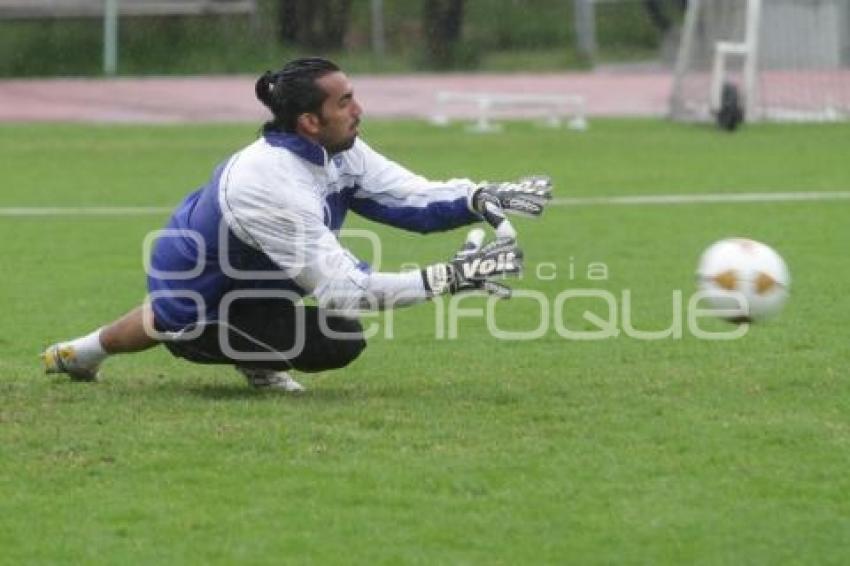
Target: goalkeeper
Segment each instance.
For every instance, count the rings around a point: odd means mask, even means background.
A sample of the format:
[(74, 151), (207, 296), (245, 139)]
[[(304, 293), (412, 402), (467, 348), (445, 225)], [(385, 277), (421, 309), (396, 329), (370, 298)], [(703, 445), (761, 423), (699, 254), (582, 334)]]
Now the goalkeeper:
[[(547, 178), (531, 178), (515, 183), (477, 184), (468, 180), (430, 181), (381, 156), (357, 136), (362, 110), (347, 78), (334, 63), (317, 57), (289, 61), (279, 72), (265, 74), (256, 81), (256, 97), (273, 113), (258, 139), (219, 165), (206, 185), (184, 198), (155, 243), (148, 268), (148, 300), (121, 318), (85, 336), (50, 346), (42, 355), (47, 373), (67, 373), (73, 380), (94, 381), (102, 362), (110, 355), (141, 351), (163, 343), (174, 355), (193, 362), (234, 365), (254, 387), (298, 392), (304, 388), (287, 373), (292, 369), (310, 373), (347, 366), (366, 348), (357, 311), (412, 305), (438, 295), (477, 290), (507, 296), (511, 290), (494, 279), (520, 272), (522, 256), (503, 211), (539, 215), (552, 190)], [(496, 229), (496, 239), (483, 244), (480, 230), (447, 262), (433, 264), (420, 271), (393, 273), (375, 272), (340, 245), (337, 236), (348, 210), (378, 222), (421, 233), (448, 230), (485, 220)], [(299, 297), (314, 296), (316, 305), (304, 306)]]

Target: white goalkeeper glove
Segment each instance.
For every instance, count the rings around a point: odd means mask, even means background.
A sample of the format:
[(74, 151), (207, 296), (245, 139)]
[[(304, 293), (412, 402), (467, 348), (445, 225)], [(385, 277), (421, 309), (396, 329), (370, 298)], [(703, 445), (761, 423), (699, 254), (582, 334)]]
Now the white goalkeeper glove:
[(470, 291), (482, 291), (503, 298), (510, 298), (511, 288), (494, 280), (507, 275), (515, 275), (521, 273), (523, 254), (513, 238), (497, 238), (483, 246), (484, 231), (478, 228), (470, 231), (464, 245), (449, 262), (431, 265), (422, 270), (423, 281), (426, 289), (432, 296)]
[(490, 183), (486, 181), (478, 184), (471, 199), (472, 208), (484, 218), (496, 231), (497, 237), (508, 238), (516, 238), (516, 233), (504, 213), (513, 213), (536, 217), (541, 215), (547, 202), (551, 199), (552, 184), (550, 178), (545, 176), (531, 176), (514, 182)]

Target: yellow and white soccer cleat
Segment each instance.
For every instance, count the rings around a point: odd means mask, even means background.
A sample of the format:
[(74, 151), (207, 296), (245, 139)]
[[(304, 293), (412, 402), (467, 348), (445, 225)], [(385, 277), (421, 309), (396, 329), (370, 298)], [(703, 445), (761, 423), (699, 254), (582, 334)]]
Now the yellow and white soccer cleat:
[(41, 355), (42, 360), (46, 374), (57, 374), (62, 373), (66, 374), (74, 381), (80, 381), (91, 382), (97, 379), (100, 364), (86, 365), (79, 361), (74, 346), (67, 343), (60, 343), (49, 346)]

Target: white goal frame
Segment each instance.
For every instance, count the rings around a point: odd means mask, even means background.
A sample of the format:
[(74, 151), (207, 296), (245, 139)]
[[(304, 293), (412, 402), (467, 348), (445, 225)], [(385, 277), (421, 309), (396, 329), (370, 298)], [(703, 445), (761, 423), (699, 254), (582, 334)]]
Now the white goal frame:
[[(688, 73), (697, 72), (690, 67), (694, 62), (700, 15), (716, 0), (690, 0), (683, 27), (682, 37), (676, 62), (670, 102), (670, 117), (674, 119), (697, 121), (712, 120), (720, 108), (723, 87), (731, 78), (730, 68), (732, 63), (738, 63), (740, 79), (737, 84), (744, 103), (745, 116), (748, 121), (776, 120), (821, 121), (835, 121), (850, 118), (850, 81), (846, 89), (841, 87), (842, 98), (838, 108), (828, 105), (821, 109), (801, 109), (777, 107), (769, 107), (770, 103), (761, 91), (762, 85), (760, 57), (764, 35), (764, 0), (740, 0), (741, 6), (745, 6), (744, 36), (736, 41), (718, 39), (710, 49), (710, 75), (707, 94), (695, 101), (692, 92), (687, 92), (685, 84)], [(705, 71), (699, 74), (705, 80)], [(846, 73), (850, 74), (849, 63)]]

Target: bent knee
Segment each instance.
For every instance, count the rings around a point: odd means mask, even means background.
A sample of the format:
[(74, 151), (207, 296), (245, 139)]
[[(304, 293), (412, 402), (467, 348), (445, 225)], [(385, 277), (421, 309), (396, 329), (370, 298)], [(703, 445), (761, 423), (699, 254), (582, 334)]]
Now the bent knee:
[(367, 344), (364, 336), (362, 327), (358, 321), (354, 320), (334, 317), (328, 319), (329, 329), (336, 335), (330, 336), (325, 333), (314, 333), (305, 346), (304, 352), (293, 361), (294, 368), (301, 371), (310, 372), (324, 371), (342, 368), (353, 362), (365, 349)]
[(344, 367), (348, 365), (358, 358), (365, 349), (367, 344), (365, 339), (362, 336), (358, 338), (339, 341), (336, 346), (337, 352), (336, 358), (337, 364), (332, 369), (336, 369)]
[(324, 341), (321, 347), (313, 349), (310, 355), (302, 355), (293, 360), (294, 369), (304, 372), (319, 372), (343, 368), (353, 362), (363, 351), (366, 347), (366, 341), (362, 337), (356, 338), (350, 338)]

